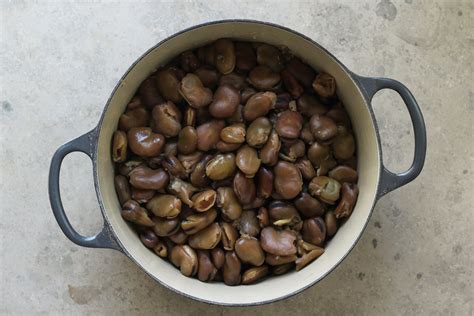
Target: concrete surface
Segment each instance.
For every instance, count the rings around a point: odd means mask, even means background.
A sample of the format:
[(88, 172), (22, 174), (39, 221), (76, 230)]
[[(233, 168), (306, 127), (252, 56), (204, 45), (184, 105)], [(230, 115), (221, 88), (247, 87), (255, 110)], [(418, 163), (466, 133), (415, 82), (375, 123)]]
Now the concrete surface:
[[(42, 4), (2, 0), (0, 23), (0, 209), (1, 213), (0, 230), (0, 314), (14, 315), (37, 314), (237, 315), (245, 313), (260, 315), (316, 314), (415, 315), (473, 315), (473, 147), (474, 93), (473, 89), (474, 5), (468, 1), (426, 1), (410, 0), (344, 1), (336, 4), (331, 1), (295, 2), (252, 1), (238, 2), (148, 2), (144, 3), (97, 1), (72, 4), (49, 1)], [(226, 308), (198, 303), (175, 294), (158, 285), (123, 255), (115, 251), (86, 249), (72, 244), (60, 231), (51, 213), (47, 193), (47, 174), (51, 156), (58, 146), (93, 128), (114, 85), (131, 63), (147, 49), (168, 35), (195, 24), (222, 18), (251, 18), (280, 23), (310, 36), (332, 52), (353, 71), (359, 74), (397, 78), (409, 87), (422, 107), (428, 129), (428, 152), (425, 169), (418, 180), (380, 199), (363, 237), (352, 253), (338, 269), (316, 286), (293, 298), (273, 304), (250, 308)], [(85, 234), (96, 233), (100, 226), (100, 216), (93, 190), (90, 161), (83, 155), (75, 154), (66, 158), (61, 179), (64, 204), (75, 227)], [(383, 139), (386, 163), (393, 170), (402, 170), (409, 165), (413, 149), (413, 135), (406, 110), (393, 92), (382, 92), (374, 100)]]

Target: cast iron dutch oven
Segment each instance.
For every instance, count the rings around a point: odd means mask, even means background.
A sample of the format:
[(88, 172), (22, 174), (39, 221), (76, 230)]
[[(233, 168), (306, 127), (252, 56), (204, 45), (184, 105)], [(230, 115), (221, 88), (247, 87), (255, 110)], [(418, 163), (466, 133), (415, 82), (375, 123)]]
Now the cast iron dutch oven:
[[(418, 176), (424, 164), (426, 148), (426, 132), (422, 114), (412, 94), (403, 84), (391, 79), (362, 77), (353, 73), (320, 45), (303, 35), (279, 25), (246, 20), (225, 20), (199, 25), (180, 32), (164, 40), (142, 55), (128, 70), (116, 86), (107, 103), (97, 126), (91, 131), (61, 146), (52, 157), (49, 178), (49, 196), (54, 215), (62, 231), (72, 242), (85, 247), (114, 249), (122, 252), (137, 264), (150, 276), (164, 286), (188, 297), (209, 303), (225, 305), (250, 305), (268, 303), (292, 296), (317, 283), (329, 273), (348, 255), (359, 239), (368, 222), (375, 203), (383, 195), (410, 182)], [(325, 253), (313, 264), (300, 271), (268, 279), (255, 285), (230, 287), (220, 283), (205, 283), (181, 275), (178, 269), (158, 257), (142, 245), (136, 233), (121, 217), (119, 203), (114, 187), (114, 169), (111, 157), (111, 140), (120, 116), (139, 85), (157, 67), (166, 63), (181, 52), (201, 46), (220, 38), (265, 42), (277, 46), (286, 45), (292, 52), (317, 70), (326, 72), (334, 76), (337, 82), (337, 92), (350, 116), (357, 142), (360, 195), (352, 215), (327, 246)], [(68, 154), (77, 150), (86, 154), (92, 159), (95, 188), (104, 223), (102, 231), (95, 236), (83, 237), (70, 224), (62, 206), (59, 187), (59, 177), (62, 160)], [(413, 163), (406, 172), (395, 174), (387, 170), (383, 164), (380, 138), (370, 99), (381, 89), (394, 89), (402, 98), (409, 112), (413, 124), (415, 140), (415, 151)]]

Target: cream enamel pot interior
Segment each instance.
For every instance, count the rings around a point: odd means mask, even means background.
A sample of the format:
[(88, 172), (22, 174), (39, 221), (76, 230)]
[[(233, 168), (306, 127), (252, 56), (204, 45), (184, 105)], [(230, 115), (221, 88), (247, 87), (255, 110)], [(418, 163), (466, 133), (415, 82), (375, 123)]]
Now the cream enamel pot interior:
[[(112, 92), (96, 128), (59, 148), (53, 157), (49, 177), (49, 194), (52, 208), (59, 225), (67, 237), (76, 244), (87, 247), (115, 249), (124, 253), (154, 279), (171, 290), (200, 301), (223, 305), (250, 305), (267, 303), (282, 299), (298, 293), (319, 281), (335, 268), (349, 253), (359, 239), (368, 222), (375, 203), (382, 195), (413, 180), (421, 171), (424, 163), (426, 148), (426, 133), (423, 118), (415, 99), (406, 87), (393, 79), (360, 77), (351, 72), (326, 50), (310, 39), (296, 32), (280, 26), (261, 22), (244, 20), (231, 20), (214, 22), (196, 26), (169, 37), (148, 51), (131, 66)], [(181, 275), (179, 270), (144, 247), (135, 232), (121, 217), (119, 204), (114, 187), (114, 170), (111, 158), (111, 139), (120, 116), (139, 85), (157, 67), (166, 63), (181, 52), (201, 46), (220, 38), (229, 38), (250, 41), (260, 41), (279, 46), (287, 46), (292, 52), (317, 70), (327, 72), (336, 78), (338, 95), (343, 102), (351, 118), (357, 142), (360, 195), (352, 215), (328, 244), (325, 253), (315, 262), (299, 272), (292, 272), (285, 275), (271, 278), (255, 285), (230, 287), (220, 283), (205, 283)], [(95, 236), (87, 237), (79, 235), (69, 223), (61, 203), (59, 187), (59, 174), (62, 160), (69, 152), (82, 151), (92, 159), (95, 187), (99, 204), (104, 220), (103, 230)], [(399, 93), (408, 109), (413, 124), (415, 137), (415, 154), (412, 166), (405, 173), (393, 174), (383, 166), (379, 134), (370, 102), (376, 92), (384, 88), (393, 89)]]

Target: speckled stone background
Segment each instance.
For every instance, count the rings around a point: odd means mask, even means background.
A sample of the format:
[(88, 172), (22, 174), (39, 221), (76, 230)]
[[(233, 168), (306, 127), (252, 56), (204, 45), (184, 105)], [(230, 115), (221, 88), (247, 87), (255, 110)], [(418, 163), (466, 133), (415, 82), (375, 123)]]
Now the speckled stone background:
[[(272, 1), (194, 1), (154, 2), (78, 1), (74, 4), (56, 1), (30, 2), (0, 0), (0, 219), (0, 314), (17, 315), (36, 314), (239, 315), (245, 313), (259, 315), (319, 314), (400, 315), (473, 315), (473, 204), (474, 44), (474, 4), (470, 1), (428, 1), (408, 0), (280, 2)], [(290, 299), (269, 305), (249, 308), (228, 308), (207, 305), (184, 298), (158, 285), (122, 254), (114, 251), (86, 249), (73, 245), (60, 231), (51, 213), (47, 192), (47, 175), (51, 156), (57, 147), (93, 128), (113, 87), (132, 62), (146, 50), (170, 34), (195, 24), (224, 18), (249, 18), (279, 23), (310, 36), (333, 53), (357, 74), (397, 78), (409, 87), (421, 105), (428, 129), (428, 151), (424, 172), (414, 182), (382, 198), (378, 203), (363, 238), (342, 265), (316, 286)], [(74, 154), (66, 157), (61, 178), (64, 204), (75, 227), (84, 234), (95, 234), (101, 226), (101, 219), (94, 193), (90, 162), (84, 154)], [(386, 164), (394, 171), (401, 171), (409, 165), (413, 151), (413, 134), (406, 110), (394, 92), (384, 91), (375, 96), (374, 105), (381, 130)]]

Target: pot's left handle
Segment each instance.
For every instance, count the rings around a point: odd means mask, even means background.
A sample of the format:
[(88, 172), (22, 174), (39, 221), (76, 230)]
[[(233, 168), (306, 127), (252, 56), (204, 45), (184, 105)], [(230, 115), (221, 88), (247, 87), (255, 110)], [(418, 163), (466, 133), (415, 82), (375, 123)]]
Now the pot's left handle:
[(61, 165), (65, 156), (72, 152), (83, 152), (92, 159), (94, 154), (94, 136), (97, 130), (93, 130), (59, 147), (53, 156), (50, 167), (48, 189), (49, 187), (49, 197), (53, 213), (63, 233), (74, 243), (81, 246), (93, 248), (108, 248), (122, 251), (109, 227), (104, 217), (104, 224), (102, 230), (97, 235), (88, 237), (80, 235), (71, 225), (66, 215), (61, 201), (59, 181)]

